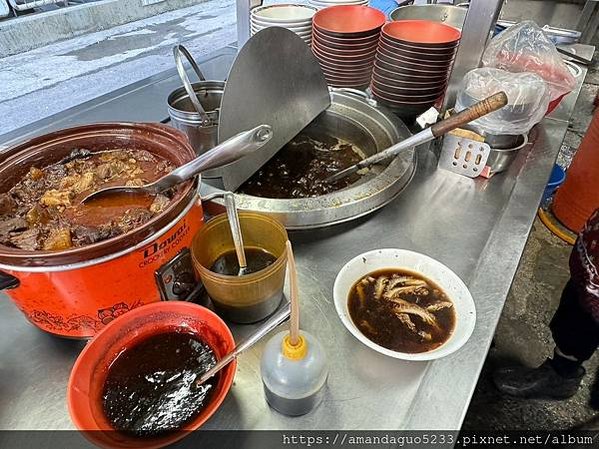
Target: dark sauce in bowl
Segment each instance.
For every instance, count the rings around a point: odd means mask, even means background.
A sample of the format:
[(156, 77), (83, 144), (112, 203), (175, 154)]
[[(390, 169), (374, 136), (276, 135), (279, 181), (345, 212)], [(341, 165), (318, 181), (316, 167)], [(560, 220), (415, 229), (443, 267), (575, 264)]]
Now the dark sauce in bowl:
[(453, 304), (440, 287), (426, 277), (408, 270), (392, 269), (385, 269), (370, 273), (359, 280), (352, 286), (348, 299), (348, 307), (352, 321), (365, 336), (376, 344), (394, 351), (409, 353), (419, 353), (433, 350), (445, 343), (452, 334), (456, 320)]
[(126, 434), (142, 437), (156, 437), (178, 430), (197, 416), (209, 402), (218, 382), (218, 374), (197, 388), (193, 382), (216, 363), (215, 354), (209, 346), (190, 333), (168, 332), (151, 336), (121, 353), (110, 366), (104, 386), (102, 397), (103, 410), (113, 428)]
[[(244, 247), (248, 271), (245, 274), (251, 274), (266, 268), (276, 261), (277, 257), (262, 248), (250, 247)], [(230, 250), (220, 255), (212, 265), (210, 270), (216, 273), (233, 276), (237, 276), (239, 271), (239, 264), (235, 250)]]

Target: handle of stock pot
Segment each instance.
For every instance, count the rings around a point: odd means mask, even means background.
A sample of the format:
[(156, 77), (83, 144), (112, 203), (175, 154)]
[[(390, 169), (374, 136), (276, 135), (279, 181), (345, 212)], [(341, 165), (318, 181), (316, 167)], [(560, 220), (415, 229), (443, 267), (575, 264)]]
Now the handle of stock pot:
[(193, 86), (188, 76), (182, 61), (182, 56), (184, 56), (193, 68), (200, 81), (206, 81), (199, 67), (189, 52), (183, 45), (175, 45), (173, 48), (173, 53), (177, 70), (184, 87), (194, 107), (200, 116), (204, 124), (208, 124), (210, 120), (199, 100), (193, 88)]
[(2, 271), (0, 271), (0, 290), (11, 289), (17, 288), (20, 284), (20, 283), (19, 279), (13, 276)]

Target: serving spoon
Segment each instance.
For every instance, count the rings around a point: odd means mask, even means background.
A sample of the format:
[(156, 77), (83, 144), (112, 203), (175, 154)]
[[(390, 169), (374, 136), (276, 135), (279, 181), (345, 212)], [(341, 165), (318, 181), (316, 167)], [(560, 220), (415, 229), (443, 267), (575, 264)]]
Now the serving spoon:
[(113, 186), (101, 189), (86, 196), (81, 203), (85, 203), (112, 195), (119, 194), (144, 195), (156, 195), (192, 178), (202, 172), (219, 167), (235, 161), (259, 149), (271, 139), (273, 135), (272, 127), (264, 124), (249, 130), (241, 132), (189, 162), (175, 169), (168, 174), (153, 182), (140, 186)]
[(198, 387), (219, 372), (246, 350), (251, 347), (290, 316), (291, 311), (289, 303), (287, 303), (258, 328), (255, 332), (250, 335), (236, 346), (232, 351), (227, 354), (221, 359), (210, 369), (200, 376), (194, 382), (195, 387)]
[(247, 261), (244, 249), (244, 245), (239, 218), (235, 201), (234, 193), (228, 192), (224, 195), (226, 211), (234, 244), (239, 266), (238, 276), (242, 276), (248, 273)]

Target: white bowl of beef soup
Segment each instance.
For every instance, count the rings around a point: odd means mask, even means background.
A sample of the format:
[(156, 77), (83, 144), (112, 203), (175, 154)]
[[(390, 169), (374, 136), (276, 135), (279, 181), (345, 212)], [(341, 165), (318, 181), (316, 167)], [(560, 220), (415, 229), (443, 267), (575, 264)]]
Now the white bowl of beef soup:
[(388, 248), (370, 251), (356, 256), (341, 269), (336, 278), (333, 291), (336, 310), (343, 324), (362, 343), (380, 353), (391, 357), (405, 360), (422, 361), (437, 359), (455, 352), (465, 344), (474, 330), (476, 315), (474, 301), (466, 285), (450, 268), (428, 256), (408, 250)]

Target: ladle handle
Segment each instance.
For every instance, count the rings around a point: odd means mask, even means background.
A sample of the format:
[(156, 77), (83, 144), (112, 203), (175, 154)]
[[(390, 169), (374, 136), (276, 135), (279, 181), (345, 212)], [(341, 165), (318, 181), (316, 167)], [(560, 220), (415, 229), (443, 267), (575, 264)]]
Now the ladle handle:
[(243, 352), (252, 346), (256, 343), (290, 316), (290, 308), (289, 304), (287, 304), (274, 314), (253, 333), (237, 345), (233, 351), (229, 353), (216, 363), (214, 367), (209, 370), (196, 381), (196, 385), (200, 385), (213, 376), (221, 370), (236, 358)]
[(366, 168), (390, 158), (397, 156), (402, 151), (429, 142), (442, 135), (448, 132), (501, 108), (507, 104), (508, 100), (505, 92), (501, 91), (479, 102), (455, 115), (441, 121), (429, 127), (386, 149), (360, 161), (352, 166), (338, 172), (328, 178), (327, 182), (336, 182), (364, 168)]
[(369, 167), (374, 164), (395, 156), (400, 152), (408, 148), (426, 143), (450, 131), (468, 123), (489, 113), (499, 109), (508, 103), (506, 94), (502, 91), (491, 96), (479, 102), (459, 113), (441, 121), (398, 143), (381, 152), (363, 160), (356, 164), (359, 168)]
[(182, 54), (187, 60), (200, 80), (201, 81), (206, 81), (199, 67), (187, 49), (182, 45), (175, 45), (173, 48), (173, 53), (177, 70), (180, 78), (192, 104), (200, 116), (203, 123), (207, 124), (210, 120), (199, 100), (187, 75), (182, 59)]
[(273, 134), (272, 128), (268, 125), (262, 124), (250, 130), (242, 132), (234, 136), (193, 160), (175, 169), (169, 174), (147, 186), (156, 192), (160, 192), (192, 178), (201, 172), (222, 166), (235, 161), (259, 149), (272, 138)]
[(506, 93), (501, 91), (478, 102), (472, 106), (431, 126), (431, 131), (434, 137), (439, 137), (459, 127), (467, 124), (477, 119), (501, 108), (508, 103), (508, 99)]
[(239, 264), (240, 269), (247, 267), (247, 263), (244, 248), (243, 238), (235, 201), (234, 193), (228, 192), (224, 195), (226, 211), (228, 219)]

